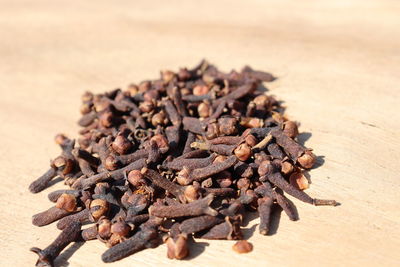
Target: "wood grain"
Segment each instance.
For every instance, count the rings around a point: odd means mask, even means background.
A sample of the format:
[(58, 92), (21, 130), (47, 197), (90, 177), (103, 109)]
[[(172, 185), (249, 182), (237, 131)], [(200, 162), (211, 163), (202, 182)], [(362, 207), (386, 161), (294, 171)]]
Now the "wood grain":
[[(62, 132), (76, 137), (80, 95), (86, 90), (101, 92), (158, 76), (159, 69), (176, 69), (180, 66), (194, 66), (203, 56), (226, 71), (248, 64), (255, 68), (273, 72), (280, 79), (269, 85), (271, 93), (284, 100), (290, 117), (301, 122), (302, 139), (321, 157), (322, 166), (310, 172), (312, 184), (308, 192), (315, 197), (334, 198), (343, 204), (339, 207), (312, 207), (294, 200), (300, 214), (300, 221), (292, 222), (282, 214), (276, 234), (267, 237), (253, 234), (259, 219), (251, 220), (246, 235), (255, 247), (252, 253), (239, 255), (232, 251), (232, 241), (199, 241), (190, 260), (178, 262), (166, 259), (166, 246), (147, 250), (109, 266), (158, 266), (173, 264), (177, 266), (266, 266), (398, 266), (400, 262), (400, 214), (399, 210), (400, 182), (398, 171), (400, 154), (400, 89), (400, 19), (400, 1), (375, 1), (197, 1), (88, 1), (82, 2), (40, 0), (34, 1), (10, 1), (0, 0), (0, 93), (0, 136), (1, 140), (0, 159), (1, 238), (0, 262), (2, 266), (32, 266), (37, 257), (27, 250), (32, 246), (46, 247), (58, 233), (54, 225), (38, 228), (31, 225), (31, 215), (51, 206), (46, 197), (48, 191), (64, 187), (60, 183), (43, 193), (32, 195), (27, 189), (30, 182), (46, 170), (49, 159), (58, 154), (58, 149), (52, 140), (55, 133)], [(106, 248), (98, 241), (68, 248), (57, 263), (61, 266), (102, 266), (100, 255)]]

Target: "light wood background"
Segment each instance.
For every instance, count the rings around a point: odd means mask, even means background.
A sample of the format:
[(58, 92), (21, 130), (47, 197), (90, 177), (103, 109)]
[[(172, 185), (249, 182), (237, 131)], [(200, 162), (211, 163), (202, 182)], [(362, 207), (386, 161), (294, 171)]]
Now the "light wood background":
[[(188, 266), (375, 266), (400, 266), (400, 214), (399, 209), (400, 187), (399, 167), (400, 151), (400, 1), (375, 1), (305, 1), (175, 1), (58, 1), (42, 0), (28, 1), (0, 0), (0, 7), (0, 180), (0, 215), (0, 266), (33, 266), (37, 256), (27, 250), (32, 246), (46, 247), (58, 233), (54, 225), (38, 228), (31, 225), (31, 215), (52, 206), (47, 199), (47, 192), (64, 187), (61, 183), (39, 194), (30, 194), (27, 189), (30, 182), (46, 170), (50, 158), (57, 156), (59, 151), (52, 138), (58, 131), (76, 137), (80, 95), (86, 90), (101, 92), (158, 76), (160, 68), (176, 70), (181, 66), (193, 66), (204, 57), (226, 71), (248, 64), (258, 69), (270, 71), (280, 78), (268, 86), (272, 94), (285, 101), (290, 118), (301, 121), (301, 131), (313, 134), (305, 143), (324, 159), (324, 165), (310, 172), (312, 183), (308, 193), (316, 197), (334, 198), (343, 204), (339, 207), (314, 207), (295, 201), (301, 220), (291, 223), (283, 213), (275, 235), (264, 237), (247, 229), (246, 234), (254, 246), (254, 252), (244, 255), (235, 254), (229, 241), (199, 241), (190, 260), (178, 262), (166, 259), (166, 246), (144, 251), (109, 266), (160, 266), (165, 265)], [(89, 242), (80, 247), (76, 245), (65, 253), (57, 263), (62, 266), (103, 266), (100, 256), (106, 247), (99, 242)], [(258, 223), (256, 218), (250, 222), (249, 227)]]

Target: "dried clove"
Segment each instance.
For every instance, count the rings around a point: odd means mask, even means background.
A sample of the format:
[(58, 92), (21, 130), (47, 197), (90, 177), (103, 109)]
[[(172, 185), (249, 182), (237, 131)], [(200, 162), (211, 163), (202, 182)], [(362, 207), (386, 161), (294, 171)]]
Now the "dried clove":
[(314, 199), (312, 198), (304, 192), (297, 189), (285, 180), (282, 175), (278, 172), (274, 172), (274, 173), (268, 176), (268, 180), (272, 182), (275, 185), (290, 195), (304, 202), (314, 205), (326, 205), (335, 206), (339, 204), (336, 201), (332, 200), (328, 200)]
[(146, 160), (144, 159), (140, 159), (122, 168), (114, 171), (108, 172), (106, 171), (84, 179), (79, 179), (74, 183), (72, 187), (78, 189), (86, 188), (90, 187), (95, 184), (106, 180), (111, 178), (115, 180), (123, 179), (124, 177), (124, 173), (126, 173), (132, 170), (139, 169), (143, 168), (146, 164)]
[(179, 229), (181, 232), (189, 234), (198, 232), (212, 227), (217, 224), (221, 223), (225, 220), (224, 219), (216, 216), (204, 215), (205, 216), (201, 216), (192, 218), (185, 220), (180, 224)]
[(253, 245), (249, 242), (245, 240), (239, 240), (241, 241), (237, 241), (233, 246), (232, 249), (236, 252), (240, 254), (244, 253), (248, 253), (252, 251), (253, 247)]
[(223, 171), (233, 166), (237, 161), (237, 160), (236, 156), (229, 156), (225, 161), (218, 163), (213, 163), (213, 164), (206, 167), (194, 169), (195, 170), (188, 170), (190, 169), (184, 167), (184, 169), (179, 172), (177, 177), (179, 185), (180, 184), (185, 185), (189, 184), (195, 180), (196, 181), (200, 181), (208, 177)]
[(270, 225), (270, 220), (271, 210), (273, 203), (273, 199), (268, 196), (264, 196), (266, 197), (260, 198), (258, 200), (258, 211), (260, 218), (259, 232), (263, 235), (267, 235), (269, 233)]
[(98, 226), (96, 225), (94, 225), (90, 227), (83, 230), (82, 229), (81, 235), (83, 240), (87, 241), (96, 239), (98, 234)]
[(182, 233), (180, 230), (180, 223), (176, 223), (171, 227), (169, 235), (164, 242), (167, 244), (167, 257), (171, 259), (182, 259), (188, 256), (189, 255), (188, 242), (188, 236), (186, 233)]
[(205, 158), (191, 158), (187, 159), (183, 158), (178, 158), (171, 161), (166, 162), (163, 166), (164, 168), (173, 170), (178, 171), (182, 170), (185, 167), (189, 169), (194, 169), (203, 168), (212, 164), (216, 156), (215, 154), (211, 154), (209, 157)]
[[(284, 193), (288, 194), (304, 202), (315, 205), (337, 205), (337, 201), (313, 198), (303, 191), (309, 186), (303, 170), (312, 168), (317, 157), (307, 148), (295, 141), (299, 133), (297, 123), (286, 119), (281, 102), (261, 90), (263, 81), (271, 82), (276, 78), (267, 72), (258, 71), (246, 66), (240, 71), (222, 72), (204, 60), (192, 69), (181, 68), (178, 72), (162, 70), (159, 78), (129, 85), (126, 89), (115, 89), (105, 93), (95, 94), (88, 92), (83, 93), (80, 109), (81, 117), (78, 123), (81, 127), (76, 148), (75, 141), (60, 133), (54, 140), (61, 148), (61, 154), (52, 160), (48, 171), (30, 184), (29, 189), (34, 194), (47, 188), (55, 177), (61, 177), (70, 189), (57, 190), (48, 194), (48, 198), (56, 206), (33, 216), (32, 223), (38, 227), (58, 221), (55, 226), (62, 230), (61, 234), (47, 249), (32, 248), (39, 256), (38, 266), (52, 266), (54, 258), (71, 242), (78, 240), (99, 240), (109, 248), (102, 255), (103, 262), (114, 262), (144, 249), (158, 246), (162, 235), (167, 248), (167, 257), (171, 259), (185, 259), (190, 253), (190, 238), (241, 240), (233, 246), (234, 252), (245, 253), (252, 251), (252, 245), (243, 239), (241, 225), (248, 211), (258, 211), (260, 219), (259, 232), (263, 235), (268, 235), (274, 207), (281, 207), (290, 220), (298, 220), (297, 209)], [(81, 231), (81, 224), (92, 224)]]

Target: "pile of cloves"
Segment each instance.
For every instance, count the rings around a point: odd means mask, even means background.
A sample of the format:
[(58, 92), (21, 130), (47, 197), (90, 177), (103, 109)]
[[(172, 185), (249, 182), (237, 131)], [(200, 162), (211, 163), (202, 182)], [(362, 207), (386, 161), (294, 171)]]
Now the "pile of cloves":
[[(96, 239), (104, 243), (108, 248), (101, 257), (105, 263), (119, 260), (143, 249), (157, 247), (163, 240), (167, 245), (167, 257), (173, 259), (183, 259), (189, 255), (189, 243), (193, 238), (239, 240), (243, 239), (241, 228), (245, 212), (257, 211), (260, 217), (259, 232), (265, 236), (270, 232), (271, 210), (275, 207), (281, 207), (291, 220), (298, 220), (297, 214), (292, 202), (285, 197), (284, 192), (304, 202), (315, 205), (337, 205), (334, 200), (314, 199), (302, 191), (308, 187), (308, 181), (303, 171), (313, 167), (316, 157), (311, 151), (297, 142), (298, 128), (296, 123), (287, 119), (283, 114), (282, 104), (272, 96), (265, 94), (264, 82), (270, 82), (275, 79), (271, 74), (244, 67), (241, 72), (222, 73), (214, 66), (203, 60), (199, 65), (192, 69), (181, 68), (178, 72), (162, 71), (160, 79), (129, 85), (126, 91), (118, 89), (102, 94), (94, 94), (87, 92), (82, 96), (81, 117), (78, 123), (82, 128), (77, 142), (60, 133), (54, 140), (61, 147), (62, 153), (52, 161), (48, 170), (28, 187), (33, 194), (45, 190), (54, 178), (61, 177), (70, 188), (49, 193), (48, 198), (55, 206), (33, 216), (32, 223), (37, 226), (43, 226), (57, 221), (57, 228), (62, 231), (55, 241), (45, 249), (34, 248), (30, 249), (40, 256), (36, 266), (50, 266), (59, 254), (70, 242)], [(239, 252), (248, 252), (252, 248), (251, 244), (240, 242), (233, 249)]]

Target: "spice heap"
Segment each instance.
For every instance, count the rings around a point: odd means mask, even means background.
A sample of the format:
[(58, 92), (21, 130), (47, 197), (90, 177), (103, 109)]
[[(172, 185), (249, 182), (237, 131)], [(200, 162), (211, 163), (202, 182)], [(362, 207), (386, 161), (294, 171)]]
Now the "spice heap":
[[(47, 249), (31, 248), (40, 256), (36, 266), (52, 265), (55, 258), (70, 242), (96, 239), (106, 244), (108, 248), (101, 257), (105, 263), (119, 260), (141, 250), (158, 246), (162, 239), (167, 245), (167, 258), (183, 259), (189, 255), (188, 243), (191, 238), (241, 240), (243, 236), (241, 230), (242, 221), (247, 211), (257, 211), (260, 217), (259, 232), (266, 236), (270, 230), (271, 211), (274, 206), (280, 206), (292, 221), (298, 219), (293, 203), (286, 198), (285, 193), (312, 205), (337, 205), (334, 200), (315, 199), (303, 192), (309, 185), (302, 172), (314, 165), (316, 157), (311, 151), (295, 141), (298, 131), (297, 124), (285, 118), (280, 103), (273, 97), (266, 94), (262, 83), (275, 80), (271, 74), (246, 67), (239, 72), (224, 73), (203, 60), (197, 67), (189, 70), (184, 68), (176, 72), (162, 70), (160, 79), (130, 85), (126, 91), (118, 89), (102, 94), (84, 93), (82, 101), (79, 138), (75, 141), (61, 134), (56, 136), (55, 141), (62, 149), (61, 155), (52, 160), (48, 171), (29, 186), (30, 192), (37, 193), (48, 187), (51, 180), (59, 175), (71, 189), (52, 191), (47, 197), (56, 204), (49, 209), (33, 216), (33, 225), (42, 226), (58, 221), (57, 228), (63, 231)], [(252, 245), (242, 240), (234, 246), (234, 250), (241, 253), (251, 251)]]

